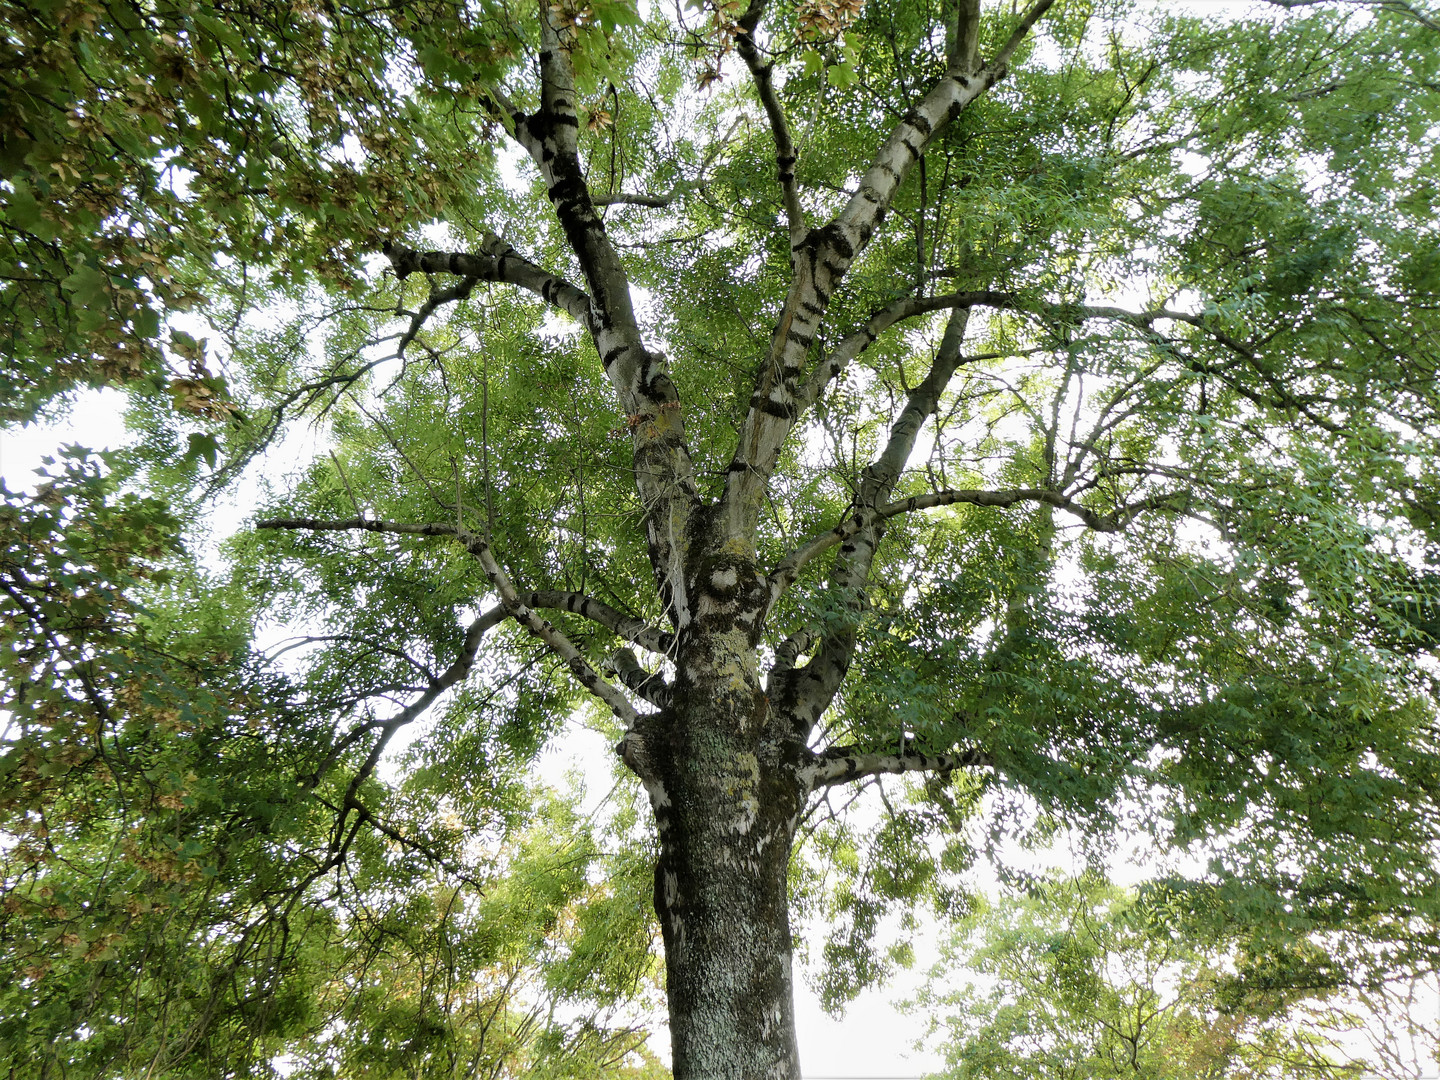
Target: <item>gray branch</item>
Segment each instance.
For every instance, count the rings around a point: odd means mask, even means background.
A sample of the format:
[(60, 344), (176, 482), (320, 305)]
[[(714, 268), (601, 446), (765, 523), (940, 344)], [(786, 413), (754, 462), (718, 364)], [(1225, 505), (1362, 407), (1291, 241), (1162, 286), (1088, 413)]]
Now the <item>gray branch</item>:
[(832, 748), (815, 757), (812, 763), (801, 768), (800, 777), (810, 791), (846, 783), (869, 776), (915, 772), (947, 773), (964, 768), (992, 765), (991, 757), (979, 750), (969, 749), (957, 752), (934, 754), (917, 752), (895, 753), (860, 753), (850, 748)]

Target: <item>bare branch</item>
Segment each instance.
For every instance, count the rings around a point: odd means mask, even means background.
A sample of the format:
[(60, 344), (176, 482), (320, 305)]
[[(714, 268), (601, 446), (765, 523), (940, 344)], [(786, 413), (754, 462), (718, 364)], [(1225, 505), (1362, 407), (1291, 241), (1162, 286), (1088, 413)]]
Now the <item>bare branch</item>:
[(812, 763), (799, 769), (801, 778), (811, 791), (876, 775), (915, 772), (945, 773), (964, 768), (993, 765), (990, 756), (974, 748), (952, 753), (930, 754), (917, 752), (895, 753), (860, 753), (851, 748), (832, 748), (815, 757)]
[(677, 181), (664, 195), (636, 194), (621, 192), (606, 194), (591, 194), (594, 206), (623, 205), (633, 205), (654, 208), (663, 208), (671, 205), (689, 192), (696, 191), (707, 194), (706, 175), (719, 155), (727, 145), (736, 128), (744, 121), (742, 115), (735, 118), (723, 136), (715, 142), (702, 161), (694, 179), (684, 179)]
[(604, 702), (618, 718), (630, 726), (638, 720), (636, 710), (620, 691), (598, 675), (566, 635), (526, 605), (507, 574), (494, 557), (488, 542), (473, 534), (463, 534), (458, 537), (479, 560), (482, 568), (498, 592), (507, 611), (565, 662), (574, 677), (582, 686)]
[(633, 205), (654, 208), (663, 208), (672, 204), (685, 190), (684, 186), (678, 185), (668, 193), (660, 196), (643, 194), (633, 194), (621, 192), (603, 195), (592, 195), (593, 204), (597, 206), (622, 205)]
[(1174, 354), (1174, 342), (1153, 328), (1157, 322), (1172, 322), (1190, 326), (1237, 356), (1267, 385), (1269, 396), (1247, 388), (1219, 370), (1195, 360), (1188, 361), (1192, 369), (1221, 379), (1235, 392), (1261, 407), (1290, 409), (1331, 434), (1343, 434), (1344, 426), (1317, 413), (1310, 403), (1298, 397), (1266, 367), (1256, 349), (1217, 326), (1214, 317), (1164, 308), (1136, 311), (1112, 306), (1061, 304), (1023, 297), (1014, 293), (992, 290), (973, 290), (922, 298), (909, 298), (895, 302), (877, 312), (865, 326), (843, 339), (826, 359), (816, 365), (803, 388), (796, 395), (794, 407), (796, 414), (813, 405), (826, 386), (875, 340), (879, 334), (901, 320), (947, 308), (982, 306), (1071, 323), (1092, 320), (1112, 320), (1135, 328), (1153, 344)]
[(421, 716), (445, 690), (466, 678), (474, 664), (484, 634), (509, 616), (503, 606), (495, 606), (477, 617), (468, 627), (460, 650), (456, 658), (443, 672), (430, 678), (428, 687), (416, 701), (388, 719), (359, 725), (340, 740), (316, 771), (316, 778), (323, 776), (345, 751), (368, 731), (377, 730), (381, 732), (381, 739), (369, 756), (367, 769), (363, 767), (359, 776), (361, 781), (368, 775), (394, 732)]
[[(890, 327), (903, 320), (949, 308), (968, 308), (976, 306), (1004, 307), (1014, 303), (1014, 294), (989, 290), (972, 290), (931, 297), (911, 297), (896, 301), (877, 311), (862, 327), (843, 338), (827, 357), (815, 366), (803, 387), (796, 395), (796, 409), (802, 412), (814, 404), (827, 386)], [(973, 355), (970, 360), (981, 359)]]
[[(1394, 13), (1413, 20), (1431, 30), (1440, 30), (1440, 19), (1424, 11), (1406, 0), (1340, 0), (1345, 3)], [(1288, 9), (1316, 6), (1329, 0), (1266, 0), (1273, 5)]]
[(445, 289), (432, 287), (426, 300), (419, 310), (412, 313), (410, 326), (400, 335), (392, 357), (403, 359), (405, 351), (416, 338), (432, 314), (446, 304), (468, 298), (479, 278), (473, 277), (464, 277), (454, 285)]
[[(500, 237), (486, 233), (479, 253), (424, 252), (387, 240), (381, 249), (391, 263), (397, 278), (403, 280), (413, 272), (453, 274), (465, 279), (453, 289), (433, 294), (422, 312), (425, 317), (440, 303), (463, 298), (468, 295), (475, 282), (481, 280), (512, 284), (538, 295), (547, 302), (565, 311), (589, 327), (591, 315), (590, 298), (581, 290), (560, 276), (549, 273), (527, 260)], [(420, 328), (412, 320), (412, 327), (402, 339), (398, 354)], [(416, 318), (423, 322), (422, 314), (418, 312)]]
[(671, 687), (660, 674), (648, 671), (640, 665), (633, 652), (623, 648), (615, 653), (604, 666), (613, 673), (632, 691), (662, 710), (669, 706)]
[(907, 513), (950, 505), (963, 504), (1004, 509), (1026, 502), (1045, 504), (1072, 514), (1093, 530), (1110, 533), (1121, 531), (1141, 513), (1158, 509), (1179, 510), (1189, 502), (1189, 495), (1183, 491), (1164, 492), (1129, 503), (1110, 513), (1102, 514), (1057, 491), (1046, 489), (947, 489), (894, 501), (869, 511), (858, 511), (831, 530), (813, 539), (779, 562), (767, 579), (773, 603), (795, 579), (803, 568), (826, 551), (846, 541), (878, 522)]
[(1000, 78), (1008, 68), (1008, 62), (1038, 20), (1053, 4), (1055, 0), (1037, 0), (1024, 14), (1009, 38), (987, 67), (998, 72)]
[(350, 519), (278, 518), (256, 521), (256, 528), (272, 530), (339, 531), (365, 531), (409, 535), (436, 536), (457, 536), (457, 525), (444, 523), (402, 523), (362, 517)]
[(749, 7), (737, 22), (741, 31), (736, 37), (736, 48), (750, 71), (756, 90), (769, 122), (776, 151), (777, 179), (780, 184), (792, 246), (797, 246), (804, 241), (806, 229), (803, 210), (799, 201), (795, 177), (797, 155), (788, 123), (772, 83), (773, 65), (761, 60), (754, 34), (766, 6), (766, 0), (751, 0)]
[(802, 629), (785, 640), (775, 649), (775, 660), (771, 670), (771, 678), (794, 668), (799, 657), (813, 647), (817, 639), (815, 634), (807, 629)]
[(531, 607), (550, 610), (564, 610), (591, 620), (605, 627), (618, 636), (654, 653), (667, 654), (674, 649), (674, 637), (649, 625), (645, 621), (628, 615), (580, 592), (536, 591), (524, 595), (524, 602)]

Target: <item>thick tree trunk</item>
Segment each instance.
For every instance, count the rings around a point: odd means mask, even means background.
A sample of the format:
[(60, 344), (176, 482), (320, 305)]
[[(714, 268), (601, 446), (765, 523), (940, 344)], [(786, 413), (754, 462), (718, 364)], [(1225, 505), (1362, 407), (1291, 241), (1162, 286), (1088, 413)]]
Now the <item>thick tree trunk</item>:
[(778, 812), (799, 802), (792, 785), (776, 775), (775, 762), (762, 762), (761, 754), (710, 726), (678, 718), (682, 726), (665, 790), (670, 805), (655, 800), (662, 852), (656, 870), (655, 905), (664, 938), (675, 1080), (788, 1080), (799, 1077), (792, 999), (791, 938), (788, 913), (787, 870), (794, 827), (794, 812)]
[(792, 840), (805, 794), (799, 775), (801, 743), (769, 709), (757, 678), (757, 653), (743, 615), (755, 577), (748, 567), (710, 563), (698, 579), (699, 619), (682, 632), (672, 704), (647, 733), (649, 789), (660, 841), (654, 898), (665, 947), (675, 1080), (791, 1080), (800, 1076), (794, 1026), (787, 874)]

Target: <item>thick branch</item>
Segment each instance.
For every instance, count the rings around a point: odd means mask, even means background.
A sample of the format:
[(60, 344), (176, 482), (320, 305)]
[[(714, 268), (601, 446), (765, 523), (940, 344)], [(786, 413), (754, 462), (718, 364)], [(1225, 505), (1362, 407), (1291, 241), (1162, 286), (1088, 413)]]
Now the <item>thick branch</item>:
[(534, 116), (515, 115), (515, 134), (541, 172), (548, 195), (567, 240), (584, 270), (592, 309), (587, 323), (604, 368), (631, 423), (636, 485), (645, 513), (648, 546), (657, 587), (673, 625), (681, 628), (690, 621), (683, 548), (690, 513), (700, 502), (685, 437), (683, 413), (663, 356), (645, 349), (636, 318), (627, 275), (589, 193), (578, 152), (578, 121), (573, 70), (569, 53), (571, 33), (552, 24), (550, 5), (539, 3), (541, 108)]
[(457, 534), (468, 550), (478, 558), (482, 568), (496, 589), (506, 610), (564, 661), (577, 681), (607, 705), (616, 716), (628, 725), (633, 725), (638, 717), (635, 709), (620, 691), (598, 675), (566, 635), (530, 608), (515, 588), (508, 575), (495, 559), (488, 543), (482, 538), (473, 534)]
[(1039, 0), (1022, 19), (1006, 45), (991, 63), (970, 73), (954, 69), (947, 72), (891, 132), (861, 180), (857, 192), (829, 225), (809, 232), (793, 250), (793, 279), (767, 356), (760, 366), (749, 406), (728, 472), (720, 520), (729, 535), (751, 536), (758, 520), (765, 487), (798, 414), (796, 395), (808, 351), (835, 287), (884, 221), (897, 191), (934, 138), (967, 106), (1003, 77), (1015, 48), (1054, 0)]
[(578, 592), (538, 591), (522, 595), (524, 602), (531, 607), (549, 610), (564, 610), (584, 617), (605, 627), (618, 636), (654, 653), (667, 654), (673, 652), (674, 640), (672, 635), (656, 629), (645, 622)]
[[(486, 234), (479, 253), (422, 252), (388, 240), (382, 249), (400, 280), (415, 272), (452, 274), (471, 281), (481, 280), (508, 283), (530, 291), (590, 327), (591, 301), (584, 292), (560, 276), (549, 273), (524, 258), (510, 245), (494, 234)], [(460, 299), (469, 292), (468, 286), (462, 293), (445, 299)]]
[(800, 769), (801, 780), (811, 790), (845, 783), (868, 776), (914, 772), (930, 772), (943, 773), (970, 767), (990, 765), (989, 755), (973, 749), (953, 753), (929, 754), (915, 752), (901, 753), (859, 753), (850, 748), (833, 748), (817, 756), (814, 762)]
[(950, 38), (946, 61), (950, 70), (969, 74), (978, 66), (979, 35), (981, 22), (981, 0), (960, 0), (957, 9), (955, 26)]
[(611, 671), (632, 691), (661, 709), (667, 708), (670, 702), (671, 687), (660, 674), (648, 671), (640, 665), (633, 652), (627, 649), (618, 650), (604, 665)]

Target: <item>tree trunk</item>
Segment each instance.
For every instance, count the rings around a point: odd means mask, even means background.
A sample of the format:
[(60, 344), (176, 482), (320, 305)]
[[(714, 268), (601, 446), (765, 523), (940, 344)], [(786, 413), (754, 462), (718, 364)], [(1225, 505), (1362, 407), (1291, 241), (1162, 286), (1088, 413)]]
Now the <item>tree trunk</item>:
[(752, 563), (707, 559), (695, 622), (680, 631), (676, 678), (669, 709), (653, 719), (645, 740), (649, 756), (647, 781), (660, 842), (654, 901), (664, 940), (675, 1080), (798, 1080), (800, 1074), (794, 1024), (787, 875), (792, 841), (805, 795), (799, 771), (803, 747), (798, 736), (770, 710), (758, 680), (758, 654), (744, 613), (756, 582)]

